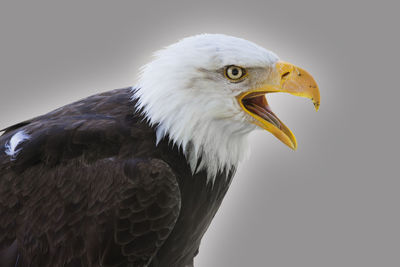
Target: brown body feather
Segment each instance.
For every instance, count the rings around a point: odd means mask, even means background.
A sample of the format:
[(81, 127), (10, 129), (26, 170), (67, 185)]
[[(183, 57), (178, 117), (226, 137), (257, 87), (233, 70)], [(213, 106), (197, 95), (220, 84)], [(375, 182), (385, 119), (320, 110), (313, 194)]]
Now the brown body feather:
[[(183, 153), (166, 138), (156, 146), (155, 130), (146, 123), (141, 114), (135, 111), (135, 102), (130, 100), (131, 90), (127, 88), (111, 91), (90, 97), (58, 109), (45, 115), (18, 124), (6, 129), (0, 140), (0, 266), (125, 266), (176, 267), (193, 266), (193, 258), (197, 254), (201, 239), (218, 209), (232, 178), (233, 171), (228, 175), (220, 173), (213, 184), (207, 182), (206, 172), (200, 172), (193, 176)], [(4, 149), (6, 144), (14, 134), (22, 130), (29, 134), (31, 138), (18, 146), (21, 150), (14, 159), (6, 154)]]

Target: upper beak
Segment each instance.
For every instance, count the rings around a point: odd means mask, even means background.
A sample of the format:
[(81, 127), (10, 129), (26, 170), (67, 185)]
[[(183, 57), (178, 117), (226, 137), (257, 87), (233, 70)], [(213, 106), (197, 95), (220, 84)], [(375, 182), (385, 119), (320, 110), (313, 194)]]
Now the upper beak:
[(280, 81), (280, 87), (276, 88), (276, 92), (283, 92), (302, 97), (305, 97), (311, 99), (314, 105), (316, 111), (318, 111), (320, 103), (320, 94), (318, 86), (313, 77), (305, 70), (283, 61), (278, 61), (276, 64), (276, 68), (281, 78)]
[(281, 122), (271, 110), (265, 97), (265, 94), (275, 92), (282, 92), (311, 99), (317, 112), (319, 108), (320, 102), (320, 95), (318, 87), (313, 77), (306, 71), (298, 67), (286, 62), (278, 61), (275, 66), (278, 77), (278, 82), (274, 82), (274, 84), (266, 84), (262, 86), (240, 94), (237, 97), (239, 104), (245, 112), (252, 116), (256, 120), (252, 122), (270, 132), (284, 143), (293, 149), (297, 149), (297, 142), (295, 137), (289, 128)]

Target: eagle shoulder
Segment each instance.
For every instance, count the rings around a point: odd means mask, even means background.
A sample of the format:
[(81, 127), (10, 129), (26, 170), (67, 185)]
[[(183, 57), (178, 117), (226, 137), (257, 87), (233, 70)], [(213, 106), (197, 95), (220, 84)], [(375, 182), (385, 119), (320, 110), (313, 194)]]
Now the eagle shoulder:
[[(43, 266), (61, 266), (67, 262), (80, 262), (87, 264), (113, 265), (118, 261), (133, 263), (137, 266), (146, 266), (164, 242), (173, 228), (179, 215), (181, 201), (179, 187), (174, 173), (164, 161), (153, 157), (148, 153), (142, 153), (140, 158), (129, 150), (140, 146), (144, 151), (154, 134), (149, 127), (135, 122), (140, 120), (139, 115), (133, 113), (129, 90), (121, 89), (90, 97), (26, 122), (7, 128), (0, 138), (0, 257), (10, 258), (18, 250), (21, 254), (20, 260), (23, 264)], [(16, 139), (11, 145), (12, 137), (22, 132), (28, 137), (23, 140)], [(7, 145), (13, 148), (13, 157), (6, 153)]]

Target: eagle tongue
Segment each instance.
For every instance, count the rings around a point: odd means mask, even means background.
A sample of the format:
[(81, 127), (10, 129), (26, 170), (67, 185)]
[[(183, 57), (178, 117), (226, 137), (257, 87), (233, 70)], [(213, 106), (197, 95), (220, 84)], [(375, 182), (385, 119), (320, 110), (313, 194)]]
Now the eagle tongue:
[(276, 127), (280, 129), (281, 128), (281, 124), (278, 118), (272, 112), (268, 106), (266, 107), (262, 107), (252, 103), (246, 106), (250, 111), (256, 114), (264, 119), (269, 122), (276, 126)]

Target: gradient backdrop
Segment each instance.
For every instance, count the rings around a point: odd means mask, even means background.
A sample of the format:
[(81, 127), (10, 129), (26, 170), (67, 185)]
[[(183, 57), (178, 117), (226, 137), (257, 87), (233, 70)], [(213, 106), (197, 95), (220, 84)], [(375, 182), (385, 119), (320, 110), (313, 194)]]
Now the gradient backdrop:
[(246, 1), (231, 0), (217, 1), (93, 1), (27, 1), (23, 4), (16, 1), (2, 1), (0, 7), (0, 123), (1, 128), (44, 113), (63, 105), (98, 92), (133, 85), (137, 77), (138, 68), (151, 59), (152, 52), (184, 37), (200, 33), (223, 33), (248, 39), (277, 53), (281, 58), (304, 68), (312, 74), (319, 84), (322, 98), (320, 111), (316, 114), (310, 101), (288, 95), (274, 95), (269, 97), (272, 108), (297, 136), (300, 148), (294, 153), (266, 131), (258, 131), (253, 134), (251, 140), (251, 157), (242, 164), (220, 210), (205, 237), (196, 260), (196, 267), (240, 267), (247, 266), (298, 267), (353, 267), (400, 266), (400, 241), (399, 108), (400, 89), (399, 84), (399, 6), (393, 1), (320, 1), (316, 0)]

